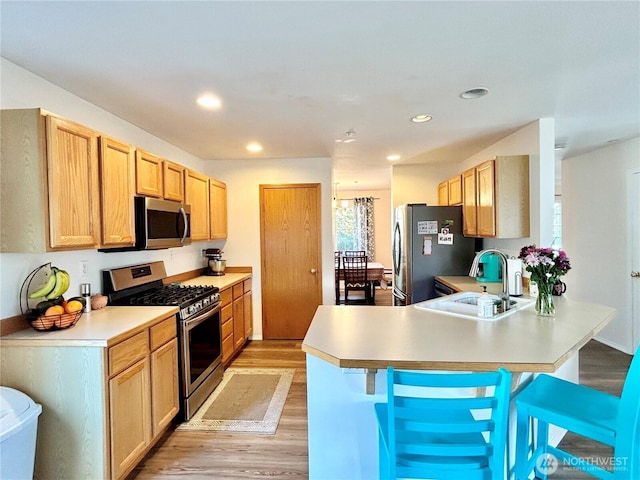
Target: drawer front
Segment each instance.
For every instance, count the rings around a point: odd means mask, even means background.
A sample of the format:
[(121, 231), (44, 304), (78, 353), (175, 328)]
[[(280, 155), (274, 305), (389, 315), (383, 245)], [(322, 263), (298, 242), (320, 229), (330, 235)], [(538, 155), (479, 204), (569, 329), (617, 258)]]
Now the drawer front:
[(163, 345), (177, 336), (177, 320), (175, 316), (172, 316), (150, 328), (150, 348), (152, 351)]
[(245, 293), (251, 291), (252, 289), (252, 279), (248, 279), (243, 282), (244, 287), (244, 291)]
[(222, 333), (222, 338), (225, 339), (225, 338), (233, 333), (233, 323), (231, 319), (230, 319), (223, 323), (222, 322), (221, 335)]
[(228, 288), (223, 290), (220, 293), (221, 303), (223, 306), (231, 303), (232, 301), (232, 288)]
[(149, 349), (149, 339), (148, 330), (145, 330), (122, 342), (110, 348), (109, 349), (109, 376), (114, 375), (122, 371), (147, 356)]
[(233, 312), (233, 306), (230, 302), (230, 304), (224, 306), (221, 310), (221, 322), (223, 323), (232, 318)]
[(242, 296), (244, 292), (244, 288), (242, 283), (240, 283), (233, 286), (233, 299), (236, 299)]

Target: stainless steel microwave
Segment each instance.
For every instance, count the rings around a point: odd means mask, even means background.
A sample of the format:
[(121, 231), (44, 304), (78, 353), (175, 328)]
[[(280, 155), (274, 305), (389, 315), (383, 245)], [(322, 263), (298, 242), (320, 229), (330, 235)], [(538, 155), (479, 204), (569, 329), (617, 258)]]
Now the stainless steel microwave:
[(136, 249), (159, 249), (182, 246), (191, 244), (191, 232), (190, 223), (191, 207), (182, 203), (144, 197), (135, 197), (136, 239)]

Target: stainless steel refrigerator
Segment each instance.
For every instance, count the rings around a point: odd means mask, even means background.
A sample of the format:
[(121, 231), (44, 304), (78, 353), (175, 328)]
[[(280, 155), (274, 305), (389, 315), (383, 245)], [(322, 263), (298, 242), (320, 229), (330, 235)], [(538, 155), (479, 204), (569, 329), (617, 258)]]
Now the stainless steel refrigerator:
[(462, 206), (428, 206), (424, 204), (409, 204), (396, 207), (395, 214), (393, 240), (393, 255), (394, 277), (393, 285), (394, 305), (408, 305), (437, 297), (435, 289), (435, 276), (468, 275), (476, 251), (482, 250), (482, 240), (463, 236), (462, 231)]

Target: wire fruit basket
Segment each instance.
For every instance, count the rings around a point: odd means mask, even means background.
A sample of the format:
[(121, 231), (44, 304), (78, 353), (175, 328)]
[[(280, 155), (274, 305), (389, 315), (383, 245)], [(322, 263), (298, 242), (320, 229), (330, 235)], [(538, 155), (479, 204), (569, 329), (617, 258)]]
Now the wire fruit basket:
[(85, 307), (79, 310), (71, 312), (67, 312), (63, 310), (63, 313), (48, 315), (44, 315), (44, 307), (58, 305), (64, 309), (64, 298), (60, 296), (56, 298), (44, 301), (42, 297), (33, 299), (28, 296), (44, 284), (50, 275), (54, 274), (52, 271), (51, 262), (40, 266), (32, 271), (23, 282), (20, 291), (20, 305), (21, 313), (25, 316), (31, 327), (38, 331), (47, 331), (70, 328), (74, 326), (79, 320), (84, 312)]

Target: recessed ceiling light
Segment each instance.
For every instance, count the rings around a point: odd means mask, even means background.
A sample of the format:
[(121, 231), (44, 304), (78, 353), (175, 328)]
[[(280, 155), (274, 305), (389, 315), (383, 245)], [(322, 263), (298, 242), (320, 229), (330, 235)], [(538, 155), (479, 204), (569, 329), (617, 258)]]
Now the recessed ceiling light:
[(221, 105), (220, 99), (212, 95), (204, 95), (199, 97), (196, 101), (201, 107), (211, 109), (219, 108)]
[(487, 88), (481, 87), (477, 87), (472, 89), (471, 89), (461, 93), (460, 97), (464, 99), (474, 99), (479, 98), (488, 94), (489, 90)]
[(247, 145), (246, 148), (248, 151), (255, 152), (259, 152), (263, 150), (263, 149), (262, 145), (259, 144), (254, 142)]
[(414, 116), (410, 120), (414, 123), (423, 123), (432, 120), (432, 116), (427, 114), (422, 114)]
[(387, 160), (392, 161), (396, 161), (400, 159), (401, 157), (400, 155), (394, 154), (392, 155), (388, 155), (386, 158)]

